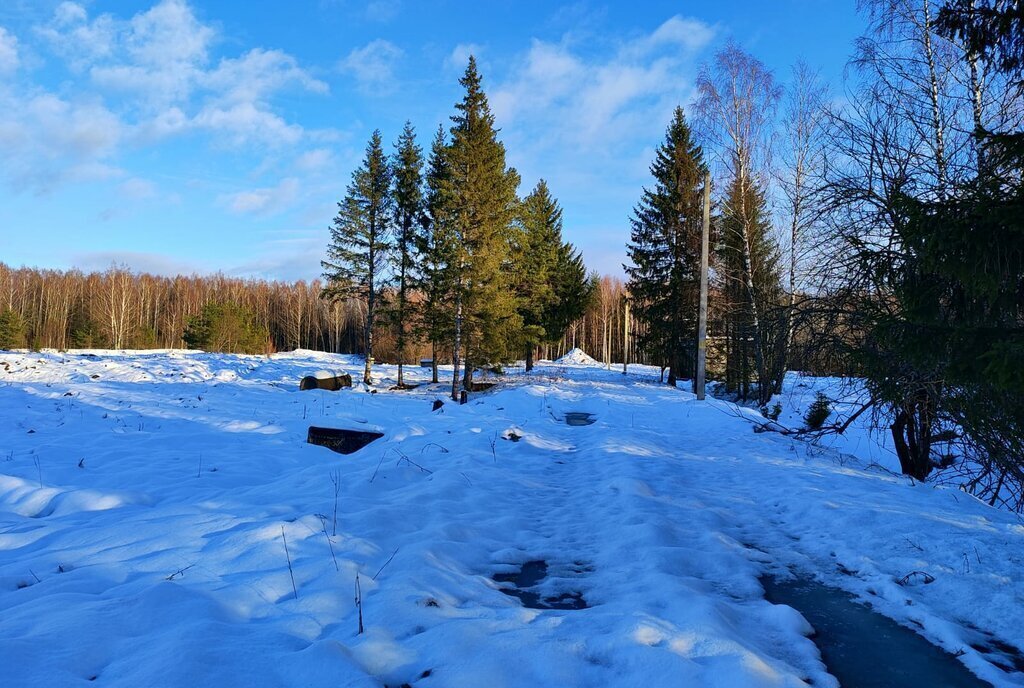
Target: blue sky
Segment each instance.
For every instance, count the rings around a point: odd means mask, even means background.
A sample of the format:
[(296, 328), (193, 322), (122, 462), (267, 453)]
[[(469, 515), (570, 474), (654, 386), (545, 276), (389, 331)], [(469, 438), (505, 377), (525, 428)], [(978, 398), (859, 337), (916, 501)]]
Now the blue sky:
[(524, 194), (543, 176), (565, 209), (565, 236), (579, 246), (592, 269), (621, 274), (630, 211), (648, 178), (647, 167), (674, 105), (690, 103), (695, 74), (725, 40), (732, 39), (767, 63), (784, 83), (794, 60), (805, 58), (839, 91), (851, 44), (863, 25), (852, 0), (736, 0), (721, 2), (576, 2), (350, 0), (251, 0), (245, 3), (190, 0), (3, 0), (0, 15), (0, 260), (14, 266), (103, 269), (115, 262), (158, 273), (212, 272), (290, 280), (316, 278), (335, 206), (373, 128), (380, 128), (386, 141), (394, 142), (406, 118), (414, 123), (426, 148), (439, 123), (445, 124), (460, 94), (457, 80), (470, 53), (477, 56), (511, 163), (522, 173)]

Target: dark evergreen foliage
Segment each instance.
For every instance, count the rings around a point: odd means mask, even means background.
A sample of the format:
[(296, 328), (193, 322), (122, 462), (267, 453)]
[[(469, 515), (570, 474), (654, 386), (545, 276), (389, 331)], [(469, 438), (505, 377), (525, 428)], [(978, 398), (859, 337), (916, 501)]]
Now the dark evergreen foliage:
[[(717, 253), (719, 272), (723, 282), (723, 296), (726, 303), (727, 362), (726, 373), (727, 388), (744, 400), (751, 399), (753, 378), (758, 381), (757, 398), (762, 405), (766, 404), (776, 386), (775, 377), (784, 374), (775, 364), (781, 357), (780, 339), (785, 333), (781, 309), (782, 294), (778, 249), (771, 234), (771, 226), (764, 194), (754, 179), (748, 182), (745, 197), (738, 179), (733, 179), (727, 189), (719, 222)], [(754, 326), (754, 313), (759, 314), (759, 322)]]
[[(1024, 163), (1019, 132), (977, 131), (982, 150), (998, 154), (998, 164), (980, 164), (975, 179), (962, 182), (939, 196), (914, 193), (914, 189), (897, 186), (885, 205), (892, 235), (886, 244), (864, 242), (855, 246), (856, 256), (877, 289), (859, 299), (857, 313), (866, 334), (865, 344), (857, 353), (873, 397), (893, 412), (891, 431), (903, 472), (922, 480), (943, 462), (937, 446), (959, 436), (967, 454), (983, 468), (972, 477), (970, 489), (994, 503), (1005, 500), (1004, 488), (1016, 485), (1018, 509), (1024, 480), (1024, 186), (1020, 173)], [(998, 68), (1015, 70), (1019, 65), (1019, 45), (1024, 32), (1024, 16), (1004, 3), (951, 3), (941, 14), (946, 30), (967, 37), (973, 50)]]
[(674, 385), (677, 378), (691, 376), (693, 371), (699, 286), (702, 214), (702, 193), (706, 167), (701, 149), (694, 141), (682, 109), (677, 107), (667, 131), (665, 140), (658, 148), (650, 170), (655, 181), (651, 189), (644, 189), (641, 202), (635, 207), (628, 253), (631, 264), (623, 266), (629, 278), (628, 286), (635, 318), (646, 325), (639, 337), (638, 345), (669, 367), (669, 384)]
[(416, 144), (415, 131), (408, 121), (397, 144), (393, 164), (394, 187), (393, 192), (395, 215), (394, 223), (393, 256), (395, 267), (395, 288), (393, 300), (388, 309), (388, 316), (395, 333), (399, 359), (397, 383), (399, 387), (404, 385), (403, 366), (405, 361), (413, 315), (413, 303), (410, 297), (415, 281), (414, 275), (419, 234), (424, 219), (423, 166), (422, 149)]
[(264, 353), (269, 349), (269, 330), (258, 323), (252, 311), (233, 303), (213, 303), (205, 306), (200, 314), (189, 318), (184, 329), (183, 340), (188, 348), (217, 352), (255, 354)]
[(581, 257), (572, 244), (562, 241), (562, 210), (542, 178), (520, 206), (518, 231), (514, 243), (514, 276), (519, 304), (519, 312), (523, 322), (522, 337), (526, 355), (526, 370), (532, 370), (534, 354), (538, 344), (557, 340), (569, 324), (582, 316), (592, 292)]
[(27, 338), (23, 321), (19, 313), (9, 309), (0, 312), (0, 350), (7, 350), (25, 348), (27, 345)]
[(417, 322), (417, 335), (431, 343), (432, 355), (432, 382), (438, 382), (438, 358), (441, 349), (453, 336), (454, 314), (449, 307), (454, 289), (455, 239), (450, 220), (448, 194), (450, 175), (444, 127), (439, 126), (433, 141), (425, 175), (425, 212), (417, 239), (418, 260), (416, 267), (416, 285), (423, 297)]
[(815, 430), (820, 429), (832, 413), (831, 403), (826, 395), (821, 392), (817, 392), (814, 400), (808, 408), (805, 414), (804, 419), (805, 424), (808, 429)]
[(380, 132), (375, 130), (367, 146), (363, 163), (353, 174), (344, 199), (338, 203), (339, 210), (331, 228), (331, 239), (327, 252), (327, 259), (322, 264), (327, 285), (324, 290), (324, 296), (331, 299), (356, 298), (366, 303), (367, 314), (364, 337), (366, 356), (364, 380), (369, 385), (373, 353), (373, 330), (384, 287), (387, 283), (386, 272), (391, 243), (391, 228), (394, 217), (394, 200), (392, 194), (392, 174), (389, 162), (383, 150)]
[(511, 283), (513, 226), (517, 209), (518, 172), (506, 166), (504, 146), (498, 139), (493, 117), (472, 56), (460, 83), (465, 91), (452, 117), (451, 138), (446, 154), (447, 174), (441, 181), (446, 220), (451, 228), (454, 250), (451, 264), (454, 280), (457, 348), (462, 346), (466, 363), (463, 387), (470, 388), (474, 366), (514, 359), (522, 324)]

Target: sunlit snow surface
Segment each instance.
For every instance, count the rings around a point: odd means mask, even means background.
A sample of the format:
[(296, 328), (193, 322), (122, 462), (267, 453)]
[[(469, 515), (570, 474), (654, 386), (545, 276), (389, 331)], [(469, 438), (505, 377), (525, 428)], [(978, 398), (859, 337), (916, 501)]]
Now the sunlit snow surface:
[[(758, 576), (787, 569), (846, 590), (960, 657), (974, 673), (999, 686), (1024, 685), (1024, 675), (1001, 671), (970, 645), (984, 632), (1010, 646), (1024, 646), (1024, 524), (953, 489), (914, 484), (869, 463), (886, 464), (885, 449), (857, 427), (840, 444), (843, 454), (773, 433), (753, 434), (749, 411), (654, 384), (658, 371), (631, 366), (629, 376), (591, 363), (541, 363), (529, 378), (513, 368), (501, 386), (432, 412), (448, 385), (393, 392), (395, 368), (378, 367), (374, 394), (361, 385), (337, 392), (297, 390), (300, 377), (325, 369), (360, 374), (360, 359), (301, 351), (266, 358), (178, 352), (124, 353), (0, 353), (0, 663), (0, 686), (494, 686), (834, 686), (797, 611), (765, 602)], [(547, 562), (539, 596), (580, 593), (588, 609), (529, 610), (492, 578), (531, 561)], [(310, 424), (384, 433), (382, 438), (348, 457), (305, 442)], [(782, 421), (794, 423), (823, 382), (789, 377)], [(915, 569), (934, 575), (935, 583), (901, 586), (895, 581)], [(353, 584), (359, 572), (365, 632), (359, 636)], [(596, 422), (579, 428), (564, 423), (567, 413), (591, 413)], [(430, 370), (408, 367), (406, 380), (425, 383)], [(293, 592), (281, 529), (286, 536), (298, 597)], [(337, 535), (332, 477), (338, 482)]]

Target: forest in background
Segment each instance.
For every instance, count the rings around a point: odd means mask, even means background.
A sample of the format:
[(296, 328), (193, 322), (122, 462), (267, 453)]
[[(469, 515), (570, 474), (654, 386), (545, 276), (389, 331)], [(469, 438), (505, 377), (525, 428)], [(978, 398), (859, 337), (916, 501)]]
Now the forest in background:
[[(212, 350), (263, 353), (301, 348), (341, 353), (362, 353), (365, 307), (357, 298), (329, 301), (322, 298), (323, 284), (317, 280), (291, 283), (229, 277), (221, 275), (169, 277), (135, 273), (122, 267), (91, 273), (11, 267), (0, 263), (0, 348), (65, 349), (88, 348), (184, 348), (187, 323), (212, 305), (234, 304), (243, 309), (237, 320), (267, 335), (255, 346), (232, 346), (232, 341), (210, 342)], [(578, 345), (603, 362), (623, 361), (624, 290), (622, 281), (612, 277), (596, 278), (594, 295), (582, 317), (571, 323), (557, 340), (541, 352), (543, 357), (556, 358)], [(398, 362), (394, 338), (386, 324), (378, 325), (378, 357), (385, 362)], [(411, 347), (406, 362), (413, 363), (430, 352), (426, 343)], [(643, 353), (632, 349), (629, 359), (643, 362)]]

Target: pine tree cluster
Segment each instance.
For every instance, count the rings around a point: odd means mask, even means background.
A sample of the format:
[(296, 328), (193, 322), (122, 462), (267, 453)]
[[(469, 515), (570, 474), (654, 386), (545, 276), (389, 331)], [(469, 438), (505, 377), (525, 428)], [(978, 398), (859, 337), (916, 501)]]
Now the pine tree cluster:
[(471, 388), (475, 368), (512, 361), (524, 353), (529, 371), (538, 345), (558, 339), (567, 325), (584, 314), (592, 289), (580, 253), (562, 238), (562, 210), (542, 179), (525, 199), (519, 199), (520, 175), (509, 165), (473, 57), (459, 83), (465, 89), (447, 132), (440, 126), (425, 161), (411, 124), (407, 123), (390, 157), (384, 152), (380, 132), (376, 130), (338, 208), (324, 265), (325, 299), (358, 299), (366, 308), (364, 381), (370, 384), (373, 359), (373, 331), (379, 317), (393, 330), (399, 351), (398, 385), (404, 385), (403, 369), (410, 341), (430, 342), (433, 352), (433, 381), (437, 382), (437, 361), (445, 353), (453, 361), (452, 396)]

